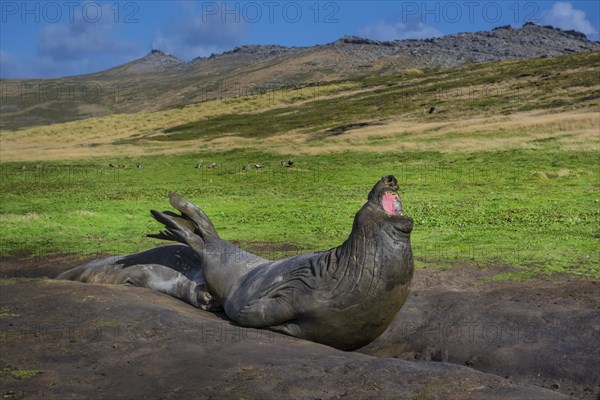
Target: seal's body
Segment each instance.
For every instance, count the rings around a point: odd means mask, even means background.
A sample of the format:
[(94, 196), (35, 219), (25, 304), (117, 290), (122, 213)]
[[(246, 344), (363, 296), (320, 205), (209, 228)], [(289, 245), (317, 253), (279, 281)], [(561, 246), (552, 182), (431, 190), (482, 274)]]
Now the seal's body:
[[(207, 216), (198, 208), (177, 194), (170, 194), (171, 203), (181, 214), (152, 211), (153, 216), (168, 228), (154, 237), (182, 242), (190, 247), (185, 249), (179, 245), (165, 246), (121, 258), (109, 264), (100, 260), (66, 272), (58, 278), (95, 282), (116, 283), (131, 283), (160, 290), (205, 309), (213, 309), (221, 306), (229, 318), (243, 326), (269, 329), (347, 350), (364, 346), (380, 335), (389, 325), (406, 300), (413, 273), (413, 261), (409, 237), (413, 226), (412, 219), (403, 215), (400, 201), (397, 194), (397, 181), (392, 175), (381, 179), (370, 192), (367, 203), (356, 214), (351, 235), (341, 246), (325, 251), (307, 254), (276, 261), (271, 261), (255, 256), (220, 238)], [(137, 281), (127, 276), (137, 274)]]

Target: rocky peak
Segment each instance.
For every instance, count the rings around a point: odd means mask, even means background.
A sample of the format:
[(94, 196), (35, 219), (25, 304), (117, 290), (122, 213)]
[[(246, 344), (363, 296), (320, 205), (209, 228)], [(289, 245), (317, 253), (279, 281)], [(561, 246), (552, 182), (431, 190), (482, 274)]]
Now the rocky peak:
[(126, 71), (128, 73), (159, 72), (170, 68), (177, 67), (185, 64), (185, 62), (171, 54), (162, 51), (157, 49), (152, 49), (146, 56), (125, 65)]
[(521, 29), (528, 31), (537, 31), (541, 33), (544, 32), (553, 31), (563, 36), (570, 36), (585, 41), (589, 41), (586, 35), (578, 31), (574, 30), (562, 30), (564, 29), (554, 27), (550, 25), (540, 26), (530, 21), (525, 23)]
[(383, 43), (381, 41), (364, 38), (357, 36), (343, 36), (343, 37), (339, 39), (336, 43), (354, 44), (363, 45), (379, 45)]
[(163, 50), (156, 49), (152, 49), (148, 54), (148, 56), (152, 55), (159, 56), (167, 56), (170, 54), (162, 51)]
[(158, 49), (152, 49), (147, 55), (139, 60), (140, 61), (144, 60), (151, 63), (155, 64), (168, 65), (174, 65), (182, 63), (183, 61), (171, 54)]

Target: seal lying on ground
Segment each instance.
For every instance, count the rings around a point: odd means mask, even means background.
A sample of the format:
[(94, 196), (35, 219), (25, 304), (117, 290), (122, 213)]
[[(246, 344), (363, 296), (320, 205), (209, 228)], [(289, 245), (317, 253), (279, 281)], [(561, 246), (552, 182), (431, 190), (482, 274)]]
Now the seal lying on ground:
[(384, 176), (372, 189), (364, 206), (356, 214), (351, 234), (343, 244), (330, 250), (307, 254), (276, 261), (267, 260), (251, 254), (220, 238), (213, 225), (203, 211), (176, 193), (170, 193), (170, 204), (181, 213), (151, 211), (155, 219), (165, 225), (166, 229), (153, 237), (181, 242), (189, 246), (174, 245), (162, 247), (131, 255), (94, 261), (61, 274), (58, 278), (101, 283), (129, 283), (162, 291), (205, 309), (223, 308), (228, 317), (242, 326), (268, 329), (346, 350), (362, 347), (378, 337), (389, 325), (406, 300), (413, 273), (413, 261), (410, 243), (410, 235), (413, 225), (412, 219), (403, 214), (395, 176)]

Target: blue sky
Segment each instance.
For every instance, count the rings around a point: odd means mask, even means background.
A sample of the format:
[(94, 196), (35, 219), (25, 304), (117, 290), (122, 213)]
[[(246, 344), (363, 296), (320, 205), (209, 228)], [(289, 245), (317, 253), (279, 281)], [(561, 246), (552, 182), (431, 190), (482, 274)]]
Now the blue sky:
[(528, 21), (581, 31), (591, 40), (599, 40), (600, 22), (600, 2), (595, 0), (581, 1), (320, 1), (117, 1), (14, 1), (0, 0), (0, 78), (42, 78), (74, 75), (100, 71), (142, 57), (155, 47), (185, 60), (221, 52), (242, 44), (277, 44), (291, 46), (307, 46), (332, 42), (345, 35), (355, 35), (381, 40), (424, 38), (462, 32), (487, 30), (500, 25), (519, 27)]

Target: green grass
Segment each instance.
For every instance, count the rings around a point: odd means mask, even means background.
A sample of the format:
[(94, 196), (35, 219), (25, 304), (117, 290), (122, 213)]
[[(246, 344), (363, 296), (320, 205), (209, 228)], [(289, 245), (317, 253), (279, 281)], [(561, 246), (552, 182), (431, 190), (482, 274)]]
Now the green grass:
[(110, 320), (103, 320), (102, 322), (101, 320), (100, 327), (103, 328), (117, 328), (119, 327), (119, 323), (118, 321)]
[[(519, 267), (521, 272), (504, 278), (524, 278), (539, 274), (561, 272), (600, 277), (600, 177), (598, 153), (562, 151), (549, 147), (538, 150), (517, 150), (463, 154), (414, 151), (401, 153), (348, 153), (313, 156), (295, 156), (293, 168), (281, 168), (278, 161), (290, 158), (267, 153), (231, 152), (214, 154), (157, 156), (109, 161), (133, 165), (137, 160), (144, 168), (108, 169), (108, 160), (95, 160), (49, 163), (2, 163), (1, 167), (0, 224), (1, 254), (33, 257), (64, 253), (87, 257), (97, 254), (118, 254), (146, 249), (160, 243), (144, 236), (161, 228), (149, 215), (149, 209), (169, 210), (168, 191), (177, 191), (204, 209), (225, 239), (238, 241), (248, 249), (273, 258), (336, 246), (343, 242), (350, 231), (354, 214), (364, 202), (371, 187), (383, 174), (397, 175), (405, 210), (416, 220), (411, 242), (419, 265), (451, 266), (458, 262), (482, 265), (499, 264)], [(219, 163), (218, 169), (193, 168), (199, 160)], [(265, 163), (265, 169), (242, 172), (242, 164)]]
[(20, 315), (18, 314), (12, 313), (10, 309), (9, 308), (5, 306), (1, 306), (0, 309), (0, 318), (10, 318), (17, 317)]
[(39, 282), (39, 280), (35, 278), (0, 278), (0, 286), (4, 286), (13, 285), (17, 283), (30, 282)]
[(37, 375), (43, 374), (44, 371), (38, 370), (24, 370), (4, 368), (4, 371), (15, 378), (20, 379), (28, 379), (33, 377)]

